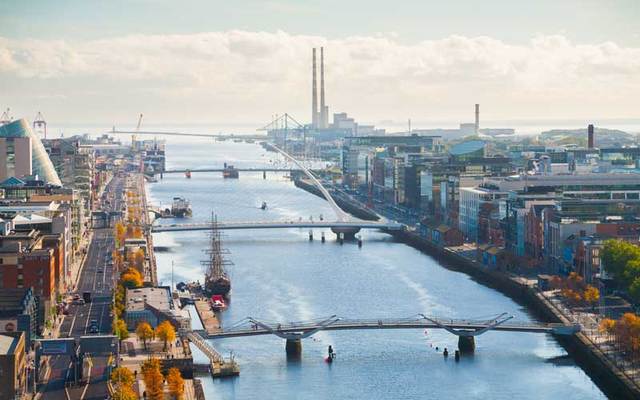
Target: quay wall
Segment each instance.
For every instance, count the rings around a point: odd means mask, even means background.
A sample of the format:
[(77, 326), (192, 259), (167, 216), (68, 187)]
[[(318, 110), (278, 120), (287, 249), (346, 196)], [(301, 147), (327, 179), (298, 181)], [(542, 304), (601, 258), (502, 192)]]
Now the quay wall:
[[(495, 289), (508, 296), (520, 304), (524, 305), (540, 319), (546, 322), (554, 322), (571, 323), (560, 311), (540, 293), (536, 289), (516, 280), (513, 276), (503, 272), (488, 269), (477, 261), (472, 260), (446, 248), (439, 247), (414, 233), (403, 231), (398, 232), (389, 232), (395, 239), (422, 251), (438, 260), (446, 268), (464, 273), (470, 276), (480, 283)], [(571, 336), (556, 336), (557, 340), (576, 361), (577, 363), (610, 398), (623, 399), (640, 399), (640, 388), (630, 379), (597, 348), (585, 334), (579, 333)]]

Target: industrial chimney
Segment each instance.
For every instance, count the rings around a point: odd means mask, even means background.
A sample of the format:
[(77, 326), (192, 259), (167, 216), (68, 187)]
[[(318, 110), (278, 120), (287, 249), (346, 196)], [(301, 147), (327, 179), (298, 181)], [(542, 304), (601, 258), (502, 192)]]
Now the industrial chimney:
[(588, 147), (589, 149), (593, 149), (594, 147), (594, 126), (593, 124), (589, 124), (588, 127)]
[(328, 126), (328, 108), (325, 104), (325, 97), (324, 74), (324, 56), (323, 47), (321, 47), (320, 52), (321, 57), (320, 76), (320, 119), (319, 124), (321, 129), (326, 129)]
[(478, 135), (479, 133), (479, 115), (480, 111), (479, 110), (480, 106), (479, 104), (475, 104), (475, 134)]
[(318, 113), (317, 94), (317, 90), (316, 67), (316, 48), (313, 48), (312, 57), (312, 125), (313, 129), (318, 128)]

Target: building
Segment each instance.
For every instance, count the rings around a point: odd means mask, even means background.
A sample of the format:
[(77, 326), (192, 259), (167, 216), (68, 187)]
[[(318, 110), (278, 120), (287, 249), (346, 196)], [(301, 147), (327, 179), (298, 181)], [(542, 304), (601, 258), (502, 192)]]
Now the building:
[[(7, 159), (3, 160), (5, 165), (3, 170), (7, 173), (13, 168), (14, 173), (18, 173), (26, 169), (24, 158), (28, 151), (28, 142), (30, 142), (31, 148), (31, 165), (32, 173), (44, 181), (51, 184), (61, 186), (61, 181), (52, 163), (42, 142), (32, 130), (26, 119), (20, 119), (0, 126), (0, 138), (5, 139), (4, 146), (4, 153)], [(15, 157), (21, 156), (19, 161), (16, 157), (13, 161), (8, 158), (12, 151)], [(15, 142), (15, 138), (27, 138), (30, 140), (19, 140)], [(0, 143), (0, 161), (2, 156), (2, 143)], [(2, 171), (2, 167), (0, 167), (0, 174)]]
[[(499, 189), (487, 187), (460, 187), (459, 192), (460, 197), (459, 204), (458, 225), (465, 237), (467, 241), (478, 242), (481, 237), (491, 236), (490, 229), (494, 228), (491, 220), (495, 220), (497, 212), (497, 218), (501, 219), (505, 216), (507, 192)], [(486, 232), (482, 236), (480, 232)]]
[(179, 306), (171, 296), (170, 286), (162, 286), (158, 287), (146, 287), (126, 290), (126, 299), (125, 318), (129, 330), (135, 330), (138, 324), (143, 321), (148, 322), (154, 329), (160, 323), (165, 320), (169, 320), (176, 326), (190, 327), (190, 318), (187, 310), (179, 310)]
[(0, 236), (0, 268), (2, 272), (0, 285), (4, 288), (32, 288), (34, 295), (38, 298), (39, 312), (39, 321), (45, 321), (49, 316), (50, 308), (55, 302), (55, 297), (58, 292), (59, 280), (59, 275), (62, 268), (59, 264), (61, 257), (56, 258), (56, 250), (45, 245), (43, 236), (36, 229), (28, 232), (12, 232), (8, 235)]
[(23, 177), (32, 175), (32, 149), (30, 137), (0, 137), (0, 179), (4, 180), (10, 177)]
[(25, 340), (27, 344), (31, 344), (31, 340), (35, 339), (39, 328), (38, 321), (38, 304), (31, 288), (3, 288), (0, 288), (0, 332), (9, 332), (20, 331), (25, 332)]
[(27, 393), (27, 372), (25, 334), (23, 332), (0, 333), (0, 399), (21, 399)]

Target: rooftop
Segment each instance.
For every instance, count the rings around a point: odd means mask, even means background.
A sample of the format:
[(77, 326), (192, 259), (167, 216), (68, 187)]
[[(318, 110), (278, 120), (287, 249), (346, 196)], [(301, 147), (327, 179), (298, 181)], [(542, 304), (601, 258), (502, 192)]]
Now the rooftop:
[(6, 355), (13, 354), (20, 340), (20, 336), (16, 337), (11, 336), (0, 333), (0, 355)]
[(133, 289), (127, 289), (126, 294), (126, 311), (143, 311), (145, 308), (145, 303), (159, 310), (170, 310), (172, 307), (172, 302), (170, 294), (170, 290), (168, 286), (164, 286), (160, 287), (148, 287)]

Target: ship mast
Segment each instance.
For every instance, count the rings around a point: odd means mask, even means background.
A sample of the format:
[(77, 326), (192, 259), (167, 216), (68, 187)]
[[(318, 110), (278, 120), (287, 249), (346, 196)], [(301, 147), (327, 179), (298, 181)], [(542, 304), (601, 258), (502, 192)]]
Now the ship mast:
[(205, 287), (206, 287), (221, 278), (227, 278), (227, 273), (224, 266), (233, 264), (224, 258), (224, 254), (228, 254), (228, 250), (222, 248), (221, 238), (221, 234), (218, 228), (217, 220), (217, 216), (212, 214), (210, 238), (210, 246), (205, 252), (209, 256), (207, 260), (200, 261), (206, 267), (205, 278)]

